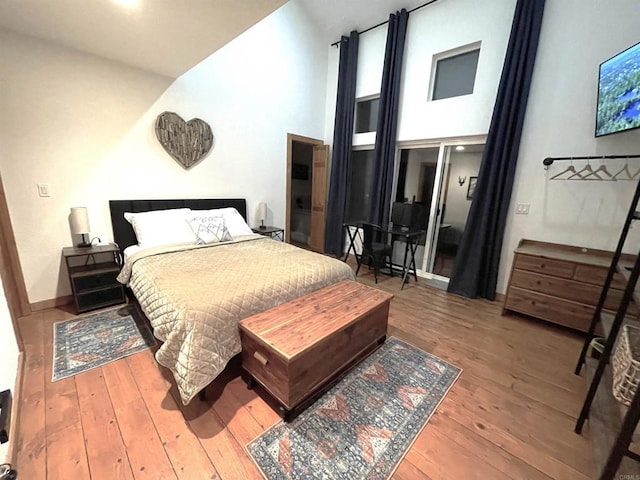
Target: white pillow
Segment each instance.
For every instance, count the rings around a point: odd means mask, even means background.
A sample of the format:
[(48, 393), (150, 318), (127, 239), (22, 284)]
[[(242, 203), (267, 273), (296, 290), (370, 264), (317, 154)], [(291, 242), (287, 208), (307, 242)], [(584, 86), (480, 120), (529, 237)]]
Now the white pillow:
[(139, 246), (146, 247), (179, 243), (188, 243), (195, 244), (196, 240), (195, 236), (191, 228), (187, 222), (187, 215), (190, 211), (189, 207), (178, 209), (160, 210), (135, 213), (125, 212), (124, 217), (133, 227)]
[(138, 245), (130, 245), (124, 249), (122, 253), (123, 253), (124, 259), (125, 261), (130, 257), (141, 250), (143, 249)]
[(233, 240), (226, 226), (224, 217), (220, 215), (221, 216), (197, 216), (189, 218), (187, 221), (196, 237), (196, 243), (199, 245), (209, 244)]
[(208, 210), (192, 210), (188, 216), (190, 220), (199, 217), (211, 217), (220, 216), (224, 217), (226, 227), (230, 235), (234, 238), (238, 236), (254, 234), (252, 230), (247, 224), (241, 214), (234, 207), (228, 207), (226, 208)]

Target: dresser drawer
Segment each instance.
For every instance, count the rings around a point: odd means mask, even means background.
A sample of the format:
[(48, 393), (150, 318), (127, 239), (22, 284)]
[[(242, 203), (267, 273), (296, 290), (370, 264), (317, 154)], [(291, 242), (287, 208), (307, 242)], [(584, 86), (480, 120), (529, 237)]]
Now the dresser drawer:
[(506, 309), (524, 313), (542, 319), (583, 331), (587, 331), (591, 321), (595, 307), (547, 295), (526, 290), (516, 287), (510, 287), (505, 304)]
[(548, 295), (591, 305), (597, 305), (601, 291), (601, 287), (581, 283), (573, 280), (561, 278), (520, 270), (514, 270), (511, 282), (512, 286)]
[[(615, 313), (618, 309), (620, 305), (623, 295), (623, 291), (618, 289), (610, 288), (608, 292), (607, 298), (605, 299), (604, 308)], [(638, 310), (635, 302), (631, 301), (628, 306), (626, 314), (632, 316), (638, 316)]]
[[(602, 267), (587, 265), (576, 265), (574, 279), (583, 282), (597, 285), (601, 288), (604, 284), (608, 273), (608, 267)], [(622, 275), (618, 273), (615, 273), (611, 285), (612, 288), (625, 289), (626, 283)]]
[(517, 254), (514, 263), (514, 268), (516, 269), (536, 272), (558, 277), (571, 279), (574, 275), (575, 269), (575, 264), (569, 262), (541, 257), (527, 255), (521, 254)]

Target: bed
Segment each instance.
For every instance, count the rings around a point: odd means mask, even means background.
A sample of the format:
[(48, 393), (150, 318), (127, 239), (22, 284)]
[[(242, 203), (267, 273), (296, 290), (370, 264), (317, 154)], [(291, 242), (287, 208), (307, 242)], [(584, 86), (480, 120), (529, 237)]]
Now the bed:
[[(182, 401), (185, 405), (219, 375), (231, 358), (241, 351), (238, 322), (242, 319), (343, 279), (355, 279), (352, 269), (341, 261), (255, 234), (242, 221), (243, 229), (231, 239), (207, 245), (180, 244), (156, 245), (138, 250), (127, 256), (119, 280), (129, 286), (151, 324), (155, 336), (162, 342), (155, 359), (173, 373)], [(142, 212), (185, 208), (195, 210), (208, 210), (232, 207), (246, 220), (246, 204), (244, 199), (195, 199), (191, 200), (114, 200), (109, 202), (115, 243), (124, 251), (137, 243), (136, 235), (131, 225), (124, 217), (125, 212)]]

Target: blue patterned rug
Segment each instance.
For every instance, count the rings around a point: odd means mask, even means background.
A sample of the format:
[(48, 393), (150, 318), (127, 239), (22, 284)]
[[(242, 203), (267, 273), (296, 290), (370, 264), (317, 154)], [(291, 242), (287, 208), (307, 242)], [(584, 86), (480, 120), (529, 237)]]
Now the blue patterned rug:
[(128, 305), (55, 323), (54, 328), (54, 351), (52, 381), (63, 379), (127, 356), (153, 346), (156, 342), (146, 320), (136, 305)]
[(366, 479), (375, 480), (388, 479), (459, 375), (461, 370), (430, 354), (392, 337), (380, 348), (351, 371), (322, 397), (290, 423), (279, 422), (250, 443), (247, 448), (254, 461), (269, 480), (319, 479), (348, 480)]

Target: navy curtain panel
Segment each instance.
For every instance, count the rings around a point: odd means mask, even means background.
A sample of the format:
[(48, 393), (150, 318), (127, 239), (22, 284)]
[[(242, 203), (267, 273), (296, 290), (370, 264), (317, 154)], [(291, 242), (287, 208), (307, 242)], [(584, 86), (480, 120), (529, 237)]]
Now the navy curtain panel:
[(350, 175), (350, 162), (354, 129), (355, 94), (356, 82), (359, 37), (357, 31), (352, 31), (349, 37), (342, 37), (340, 44), (340, 55), (338, 76), (337, 99), (334, 129), (333, 147), (326, 217), (325, 234), (325, 252), (340, 257), (342, 254), (344, 237), (343, 226), (347, 200), (348, 186)]
[(518, 0), (516, 7), (508, 46), (488, 136), (482, 160), (477, 183), (465, 229), (452, 271), (448, 291), (470, 298), (482, 297), (494, 300), (504, 233), (518, 155), (521, 136), (544, 10), (545, 0)]
[(389, 16), (389, 21), (378, 114), (374, 157), (372, 189), (370, 193), (371, 203), (370, 222), (386, 227), (389, 219), (392, 196), (399, 102), (400, 84), (401, 79), (404, 49), (409, 13), (403, 9)]

